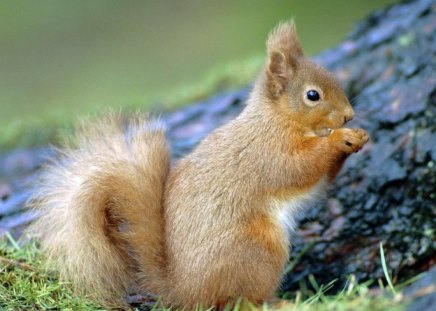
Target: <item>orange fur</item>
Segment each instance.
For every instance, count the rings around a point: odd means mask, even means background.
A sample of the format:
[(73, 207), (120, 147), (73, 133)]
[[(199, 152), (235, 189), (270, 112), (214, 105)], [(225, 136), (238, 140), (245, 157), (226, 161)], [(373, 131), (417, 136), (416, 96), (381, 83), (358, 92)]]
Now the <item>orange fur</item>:
[[(42, 242), (51, 259), (57, 261), (63, 276), (73, 281), (80, 290), (93, 293), (105, 301), (132, 286), (161, 296), (166, 305), (193, 308), (199, 305), (221, 307), (242, 297), (256, 304), (272, 298), (280, 283), (282, 270), (288, 257), (288, 230), (294, 229), (294, 214), (324, 193), (326, 183), (333, 180), (347, 157), (361, 148), (369, 138), (362, 129), (348, 129), (342, 127), (353, 115), (353, 110), (335, 78), (321, 67), (304, 58), (293, 22), (279, 25), (270, 35), (267, 42), (268, 58), (265, 68), (260, 74), (247, 102), (247, 107), (240, 115), (205, 138), (194, 151), (169, 170), (169, 155), (163, 132), (152, 128), (149, 121), (139, 119), (128, 127), (131, 133), (127, 140), (117, 117), (113, 117), (90, 127), (79, 138), (78, 149), (68, 149), (59, 163), (51, 166), (43, 176), (41, 189), (33, 202), (44, 213), (34, 227), (42, 236)], [(316, 103), (306, 99), (307, 89), (316, 89), (322, 97)]]

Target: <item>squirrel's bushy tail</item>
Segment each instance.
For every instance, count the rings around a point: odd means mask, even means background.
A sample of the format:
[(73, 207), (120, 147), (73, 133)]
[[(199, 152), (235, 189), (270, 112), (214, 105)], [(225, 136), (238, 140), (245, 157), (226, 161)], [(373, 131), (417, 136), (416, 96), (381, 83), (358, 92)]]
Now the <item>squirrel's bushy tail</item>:
[(105, 302), (116, 302), (125, 291), (132, 287), (137, 280), (146, 285), (145, 290), (159, 292), (164, 280), (165, 269), (164, 226), (162, 204), (165, 181), (169, 171), (170, 158), (168, 145), (162, 127), (158, 122), (149, 120), (136, 115), (127, 122), (118, 114), (113, 113), (98, 121), (94, 122), (85, 121), (80, 125), (73, 142), (69, 142), (60, 152), (60, 157), (46, 168), (37, 185), (31, 204), (42, 216), (31, 226), (30, 231), (38, 236), (50, 261), (55, 263), (63, 278), (71, 281), (75, 289), (81, 293), (89, 294)]

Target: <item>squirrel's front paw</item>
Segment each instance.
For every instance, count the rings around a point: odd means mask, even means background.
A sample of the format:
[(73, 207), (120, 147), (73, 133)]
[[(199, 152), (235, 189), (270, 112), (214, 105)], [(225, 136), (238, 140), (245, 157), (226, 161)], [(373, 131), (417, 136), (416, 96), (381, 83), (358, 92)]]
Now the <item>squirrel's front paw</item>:
[(349, 154), (359, 151), (363, 146), (369, 139), (367, 132), (362, 129), (358, 129), (340, 128), (341, 129), (334, 130), (332, 134), (330, 135), (330, 139), (332, 139), (333, 144), (342, 151)]

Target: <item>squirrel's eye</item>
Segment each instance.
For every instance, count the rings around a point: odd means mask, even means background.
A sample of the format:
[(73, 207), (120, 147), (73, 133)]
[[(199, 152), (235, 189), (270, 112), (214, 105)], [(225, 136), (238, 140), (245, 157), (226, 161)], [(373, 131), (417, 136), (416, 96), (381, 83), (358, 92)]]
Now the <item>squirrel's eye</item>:
[(319, 93), (315, 90), (309, 90), (307, 93), (307, 98), (311, 101), (317, 101), (321, 98), (320, 97)]

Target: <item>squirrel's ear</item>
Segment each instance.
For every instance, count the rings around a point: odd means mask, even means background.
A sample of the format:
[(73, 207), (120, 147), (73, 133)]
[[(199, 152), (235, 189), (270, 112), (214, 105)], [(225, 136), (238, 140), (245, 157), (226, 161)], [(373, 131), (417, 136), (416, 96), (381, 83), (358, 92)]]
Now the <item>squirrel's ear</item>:
[(295, 24), (293, 20), (285, 23), (280, 23), (269, 35), (267, 41), (267, 48), (269, 54), (274, 51), (278, 51), (284, 54), (288, 63), (291, 65), (300, 58), (303, 57), (303, 52), (298, 37)]
[(282, 93), (292, 74), (293, 70), (295, 70), (299, 59), (304, 57), (296, 31), (295, 23), (291, 21), (289, 22), (279, 24), (270, 34), (267, 41), (268, 61), (266, 70), (268, 75), (270, 89), (273, 95), (277, 96)]

